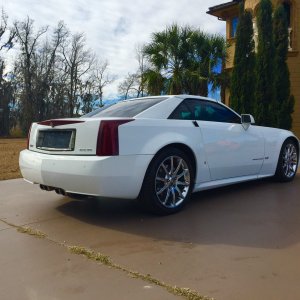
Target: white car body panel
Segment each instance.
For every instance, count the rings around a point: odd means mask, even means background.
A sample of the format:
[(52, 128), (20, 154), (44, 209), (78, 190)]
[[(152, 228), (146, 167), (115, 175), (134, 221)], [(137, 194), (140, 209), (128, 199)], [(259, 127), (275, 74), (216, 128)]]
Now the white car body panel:
[(289, 131), (273, 128), (264, 127), (260, 127), (262, 130), (264, 135), (265, 141), (265, 159), (258, 177), (263, 177), (270, 176), (274, 175), (276, 170), (278, 160), (281, 147), (284, 141), (288, 138), (292, 136), (296, 137)]
[[(64, 152), (64, 155), (81, 155), (85, 154), (90, 155), (95, 155), (96, 151), (96, 144), (99, 126), (100, 121), (96, 122), (90, 119), (78, 119), (84, 123), (71, 124), (62, 126), (65, 129), (76, 129), (76, 146), (73, 152)], [(40, 125), (34, 122), (31, 128), (30, 142), (29, 145), (29, 150), (36, 151), (42, 153), (49, 154), (49, 151), (46, 151), (36, 148), (37, 136), (39, 130), (45, 130), (49, 129), (49, 126)], [(55, 154), (62, 155), (61, 151), (51, 151), (51, 154)], [(68, 118), (63, 120), (69, 120)], [(85, 151), (81, 150), (85, 149)]]
[(140, 190), (144, 176), (144, 171), (148, 166), (153, 156), (149, 155), (141, 155), (113, 156), (107, 157), (87, 156), (51, 155), (33, 152), (28, 150), (23, 150), (20, 156), (20, 163), (23, 177), (29, 182), (42, 184), (63, 189), (67, 193), (74, 193), (111, 198), (117, 198), (132, 199), (136, 198)]
[[(210, 180), (210, 174), (208, 166), (205, 162), (206, 161), (204, 148), (202, 146), (201, 136), (199, 133), (199, 128), (196, 128), (190, 120), (182, 120), (179, 128), (177, 120), (151, 120), (139, 119), (120, 127), (120, 138), (119, 142), (122, 150), (119, 154), (127, 155), (131, 155), (135, 153), (155, 155), (161, 149), (171, 144), (183, 144), (189, 147), (197, 158), (197, 169), (201, 169), (201, 172), (197, 172), (196, 178), (196, 182), (204, 182)], [(135, 129), (139, 126), (139, 130)], [(199, 139), (195, 138), (199, 135)]]
[(61, 189), (68, 193), (75, 193), (114, 198), (134, 199), (139, 195), (148, 166), (155, 155), (163, 148), (175, 144), (187, 147), (194, 156), (195, 164), (195, 180), (194, 191), (198, 191), (230, 184), (274, 175), (275, 173), (281, 146), (288, 137), (297, 138), (289, 131), (250, 125), (246, 131), (241, 124), (203, 121), (179, 120), (168, 119), (173, 110), (186, 98), (191, 98), (209, 101), (213, 100), (201, 97), (181, 95), (182, 96), (172, 96), (136, 115), (132, 121), (118, 126), (119, 156), (96, 156), (97, 140), (101, 120), (118, 120), (123, 118), (90, 118), (68, 119), (63, 120), (76, 120), (82, 122), (58, 126), (54, 129), (76, 129), (75, 147), (73, 151), (50, 151), (36, 148), (38, 130), (48, 130), (52, 127), (36, 123), (32, 125), (29, 143), (29, 149), (21, 152), (19, 161), (22, 174), (26, 181)]
[(253, 175), (258, 175), (264, 159), (264, 139), (263, 134), (257, 126), (251, 126), (246, 130), (239, 124), (220, 123), (210, 122), (198, 121), (202, 136), (212, 180), (216, 180)]

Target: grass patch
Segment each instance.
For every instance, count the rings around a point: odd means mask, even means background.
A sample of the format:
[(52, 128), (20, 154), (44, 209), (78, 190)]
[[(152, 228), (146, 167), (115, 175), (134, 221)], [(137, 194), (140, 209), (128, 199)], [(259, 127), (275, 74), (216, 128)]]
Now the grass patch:
[(89, 259), (99, 262), (105, 265), (112, 266), (113, 266), (113, 264), (111, 260), (108, 256), (102, 254), (91, 250), (84, 247), (76, 246), (67, 246), (69, 250), (70, 251), (75, 254), (83, 255)]
[(155, 278), (149, 274), (144, 274), (134, 271), (128, 269), (119, 265), (114, 263), (109, 256), (103, 254), (81, 246), (69, 246), (65, 245), (69, 250), (71, 252), (78, 255), (82, 255), (91, 260), (99, 262), (104, 265), (109, 266), (109, 267), (117, 270), (122, 271), (132, 278), (140, 279), (148, 283), (161, 287), (165, 289), (170, 293), (174, 294), (174, 295), (183, 297), (189, 300), (212, 300), (212, 298), (205, 297), (194, 291), (188, 288), (183, 288), (175, 286), (172, 286), (161, 281)]
[(26, 146), (27, 140), (23, 138), (19, 139), (1, 138), (0, 141), (0, 180), (2, 180), (13, 179), (22, 177), (19, 168), (19, 161), (18, 163), (19, 155), (20, 151), (26, 148)]
[(98, 262), (113, 269), (124, 272), (124, 273), (133, 278), (139, 279), (151, 284), (158, 286), (165, 289), (170, 293), (177, 296), (180, 296), (188, 300), (213, 300), (213, 298), (206, 297), (201, 295), (197, 292), (188, 288), (184, 288), (170, 285), (160, 280), (155, 278), (149, 274), (143, 274), (129, 269), (113, 262), (109, 256), (103, 254), (81, 246), (70, 246), (66, 244), (55, 241), (48, 238), (46, 234), (38, 230), (25, 226), (20, 226), (12, 224), (7, 221), (0, 219), (4, 223), (17, 229), (18, 232), (26, 234), (33, 236), (37, 238), (45, 238), (50, 241), (58, 245), (66, 248), (72, 253), (78, 255), (84, 255), (87, 259)]
[(17, 229), (18, 232), (23, 233), (34, 236), (38, 238), (46, 238), (47, 236), (46, 234), (38, 230), (28, 227), (18, 226)]
[(0, 219), (0, 221), (11, 227), (15, 228), (18, 232), (26, 234), (39, 238), (47, 238), (47, 235), (44, 233), (36, 229), (26, 226), (22, 226), (16, 225), (7, 221), (3, 219)]

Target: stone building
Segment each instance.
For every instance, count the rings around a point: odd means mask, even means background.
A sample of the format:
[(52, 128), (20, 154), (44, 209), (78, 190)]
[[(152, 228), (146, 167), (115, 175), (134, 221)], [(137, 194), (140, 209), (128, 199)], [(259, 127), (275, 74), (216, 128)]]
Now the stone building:
[[(299, 54), (300, 46), (300, 0), (272, 0), (274, 7), (280, 3), (283, 3), (285, 9), (288, 17), (289, 29), (289, 44), (288, 63), (290, 74), (291, 88), (291, 92), (295, 97), (295, 104), (293, 116), (293, 131), (300, 139), (300, 52)], [(235, 47), (235, 37), (238, 20), (239, 10), (239, 4), (242, 0), (232, 0), (234, 1), (224, 3), (216, 6), (210, 7), (207, 13), (218, 18), (218, 20), (225, 21), (226, 23), (226, 38), (229, 43), (229, 53), (227, 62), (225, 64), (225, 69), (230, 72), (233, 67), (233, 62)], [(253, 18), (254, 37), (256, 44), (257, 38), (256, 13), (260, 0), (245, 0), (245, 9), (252, 10)], [(229, 106), (229, 90), (225, 90), (225, 103)]]

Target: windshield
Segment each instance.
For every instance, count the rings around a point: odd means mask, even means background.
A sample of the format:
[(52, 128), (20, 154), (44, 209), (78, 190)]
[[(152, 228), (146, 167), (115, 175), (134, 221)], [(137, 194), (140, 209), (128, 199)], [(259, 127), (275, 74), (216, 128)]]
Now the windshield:
[(125, 117), (130, 118), (135, 116), (147, 109), (169, 98), (167, 97), (156, 97), (154, 98), (140, 98), (129, 100), (118, 102), (117, 103), (100, 108), (81, 117), (89, 118), (110, 117)]

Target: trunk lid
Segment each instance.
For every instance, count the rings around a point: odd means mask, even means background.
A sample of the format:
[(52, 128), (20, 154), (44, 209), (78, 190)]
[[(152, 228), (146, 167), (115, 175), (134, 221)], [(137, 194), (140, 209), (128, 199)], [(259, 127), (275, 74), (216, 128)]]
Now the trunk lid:
[(37, 123), (33, 123), (31, 128), (29, 140), (29, 150), (37, 152), (49, 154), (72, 155), (96, 155), (96, 149), (99, 126), (102, 119), (83, 118), (85, 119), (80, 118), (76, 119), (72, 118), (73, 119), (61, 119), (49, 120)]

